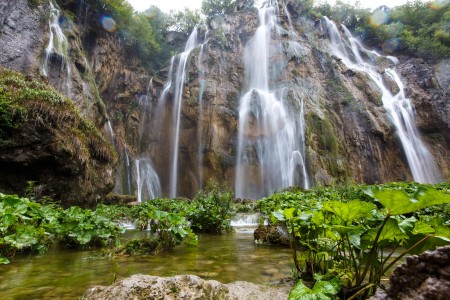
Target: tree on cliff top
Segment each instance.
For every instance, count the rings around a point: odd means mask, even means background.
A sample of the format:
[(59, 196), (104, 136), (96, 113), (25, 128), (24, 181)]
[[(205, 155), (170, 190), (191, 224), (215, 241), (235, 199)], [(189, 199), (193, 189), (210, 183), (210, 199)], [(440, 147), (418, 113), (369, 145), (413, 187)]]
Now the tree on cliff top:
[(236, 2), (235, 0), (204, 0), (202, 3), (201, 10), (204, 15), (207, 16), (222, 15), (232, 13), (234, 10), (234, 6)]

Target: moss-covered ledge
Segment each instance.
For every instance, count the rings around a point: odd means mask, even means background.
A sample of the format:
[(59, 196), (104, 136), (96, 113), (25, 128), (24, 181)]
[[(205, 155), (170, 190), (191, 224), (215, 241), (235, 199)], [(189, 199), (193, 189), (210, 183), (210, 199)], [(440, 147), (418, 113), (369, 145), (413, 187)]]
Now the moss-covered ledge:
[(48, 84), (45, 78), (34, 78), (30, 76), (25, 76), (20, 73), (0, 67), (0, 192), (23, 194), (28, 181), (36, 181), (36, 187), (42, 195), (50, 196), (62, 201), (63, 206), (69, 206), (75, 204), (83, 206), (94, 206), (100, 198), (109, 193), (114, 184), (114, 167), (117, 161), (117, 154), (112, 146), (103, 136), (97, 127), (89, 120), (81, 116), (71, 100), (59, 93)]

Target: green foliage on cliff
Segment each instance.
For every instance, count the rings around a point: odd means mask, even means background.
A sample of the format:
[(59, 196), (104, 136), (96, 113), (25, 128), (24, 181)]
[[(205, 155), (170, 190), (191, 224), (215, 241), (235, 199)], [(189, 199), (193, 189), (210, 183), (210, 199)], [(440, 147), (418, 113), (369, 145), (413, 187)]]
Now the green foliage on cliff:
[(201, 9), (203, 14), (207, 16), (222, 15), (232, 13), (234, 10), (234, 6), (236, 2), (235, 0), (205, 0), (203, 1), (202, 2)]
[(173, 54), (178, 51), (177, 46), (170, 44), (167, 40), (167, 34), (171, 31), (175, 31), (183, 33), (187, 35), (201, 21), (201, 17), (198, 11), (187, 9), (175, 12), (165, 13), (155, 6), (150, 6), (145, 12), (141, 13), (135, 12), (130, 4), (124, 0), (95, 0), (93, 3), (95, 10), (100, 14), (112, 17), (118, 27), (116, 29), (127, 51), (135, 54), (141, 61), (143, 66), (150, 71), (155, 71), (165, 67)]
[(29, 76), (25, 76), (18, 72), (0, 67), (0, 141), (14, 140), (16, 131), (32, 124), (36, 128), (43, 126), (52, 131), (59, 130), (64, 133), (59, 142), (70, 153), (84, 165), (91, 157), (106, 162), (114, 162), (117, 158), (117, 154), (109, 143), (91, 121), (81, 116), (71, 100), (62, 95), (47, 83)]
[(450, 56), (450, 5), (449, 1), (409, 2), (403, 5), (392, 8), (382, 6), (372, 11), (358, 6), (353, 6), (347, 3), (337, 1), (335, 5), (331, 6), (327, 3), (313, 8), (314, 13), (327, 16), (337, 22), (345, 25), (368, 45), (381, 49), (388, 53), (403, 54), (437, 59)]

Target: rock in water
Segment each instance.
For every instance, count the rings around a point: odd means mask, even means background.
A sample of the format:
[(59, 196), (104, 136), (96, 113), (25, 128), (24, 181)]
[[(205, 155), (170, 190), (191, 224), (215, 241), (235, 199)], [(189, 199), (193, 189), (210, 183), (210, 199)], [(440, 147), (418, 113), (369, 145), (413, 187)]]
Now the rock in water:
[(83, 299), (115, 299), (119, 300), (132, 299), (165, 299), (219, 299), (223, 300), (228, 299), (234, 299), (238, 300), (249, 299), (287, 299), (292, 286), (268, 286), (239, 281), (227, 284), (223, 284), (214, 280), (204, 280), (197, 276), (191, 275), (183, 275), (171, 277), (161, 277), (145, 275), (135, 275), (119, 281), (110, 286), (94, 286), (86, 292)]
[(414, 256), (406, 258), (406, 263), (396, 268), (389, 279), (389, 287), (386, 291), (378, 290), (375, 296), (369, 298), (372, 300), (377, 300), (381, 299), (386, 300), (392, 299), (415, 300), (429, 300), (431, 299), (442, 300), (450, 298), (450, 246), (446, 246), (433, 251), (427, 251), (418, 256)]

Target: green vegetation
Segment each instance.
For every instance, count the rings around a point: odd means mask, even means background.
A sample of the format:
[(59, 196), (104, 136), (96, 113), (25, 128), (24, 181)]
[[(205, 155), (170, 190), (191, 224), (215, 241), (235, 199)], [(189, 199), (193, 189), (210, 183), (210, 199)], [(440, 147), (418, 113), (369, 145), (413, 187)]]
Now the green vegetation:
[(233, 213), (232, 205), (232, 201), (234, 197), (232, 192), (226, 187), (221, 187), (217, 184), (210, 182), (204, 191), (199, 192), (194, 199), (191, 205), (191, 209), (188, 215), (189, 220), (192, 222), (192, 227), (195, 231), (208, 232), (214, 232), (218, 233), (231, 231), (230, 220)]
[[(206, 190), (201, 192), (191, 201), (184, 199), (156, 199), (132, 206), (99, 205), (95, 211), (80, 208), (76, 206), (64, 209), (54, 204), (41, 204), (27, 198), (23, 198), (13, 195), (0, 195), (0, 263), (7, 264), (17, 253), (34, 252), (43, 253), (51, 246), (58, 243), (67, 247), (75, 248), (91, 246), (114, 246), (113, 252), (117, 254), (134, 255), (149, 254), (153, 255), (167, 251), (183, 242), (189, 245), (197, 245), (197, 237), (193, 231), (221, 233), (231, 230), (230, 219), (233, 211), (231, 204), (234, 195), (228, 190), (224, 190), (216, 184), (211, 183)], [(117, 224), (125, 220), (133, 220), (139, 229), (145, 229), (149, 226), (152, 237), (145, 239), (127, 241), (124, 245), (120, 244), (120, 235), (122, 231)], [(32, 195), (33, 183), (27, 189), (28, 193)]]
[(127, 52), (134, 53), (140, 60), (143, 66), (152, 72), (154, 72), (166, 66), (173, 54), (179, 51), (180, 45), (174, 44), (167, 41), (167, 34), (171, 31), (181, 32), (187, 36), (192, 30), (197, 25), (201, 22), (200, 12), (187, 9), (176, 12), (165, 13), (155, 6), (150, 6), (145, 12), (141, 13), (135, 12), (130, 4), (124, 0), (96, 0), (91, 4), (94, 10), (105, 16), (111, 17), (114, 20), (115, 28), (104, 28), (109, 31), (117, 31)]
[(234, 6), (236, 2), (235, 0), (204, 0), (201, 7), (202, 13), (206, 16), (222, 15), (232, 13), (234, 10)]
[(40, 204), (26, 198), (21, 198), (15, 195), (5, 195), (0, 193), (0, 264), (7, 264), (18, 253), (34, 252), (43, 253), (50, 247), (56, 243), (61, 243), (62, 245), (74, 248), (113, 244), (117, 241), (121, 229), (114, 223), (110, 220), (90, 210), (84, 210), (78, 207), (72, 207), (65, 210), (54, 205), (46, 205)]
[[(139, 205), (131, 207), (98, 205), (97, 210), (101, 215), (108, 216), (115, 220), (134, 220), (138, 228), (144, 229), (147, 225), (149, 220), (158, 220), (158, 226), (162, 226), (163, 220), (168, 220), (171, 225), (178, 224), (182, 235), (175, 239), (179, 242), (184, 238), (189, 236), (191, 227), (194, 232), (202, 232), (221, 233), (231, 231), (230, 220), (234, 210), (232, 205), (233, 197), (232, 192), (227, 188), (219, 186), (216, 183), (210, 182), (204, 191), (200, 191), (193, 200), (180, 198), (170, 199), (159, 198), (144, 202)], [(186, 227), (186, 219), (190, 224), (189, 230)], [(183, 230), (189, 231), (185, 236)], [(174, 229), (174, 236), (178, 229)], [(168, 228), (163, 229), (172, 230), (173, 228)], [(157, 227), (158, 230), (162, 228)]]
[(392, 8), (381, 6), (373, 11), (339, 1), (333, 6), (326, 3), (312, 8), (310, 12), (316, 16), (324, 15), (346, 26), (367, 44), (372, 47), (375, 47), (388, 53), (399, 54), (405, 54), (427, 58), (439, 59), (450, 55), (450, 3), (447, 1), (431, 1), (424, 3), (419, 1), (409, 2), (403, 5)]
[(284, 192), (258, 201), (258, 206), (274, 224), (284, 224), (289, 230), (294, 263), (297, 276), (307, 282), (315, 282), (319, 287), (308, 289), (301, 280), (291, 294), (291, 299), (313, 299), (311, 295), (325, 290), (328, 296), (317, 296), (321, 299), (334, 299), (336, 285), (332, 283), (337, 278), (342, 286), (339, 296), (346, 299), (369, 296), (380, 284), (380, 280), (393, 265), (406, 254), (417, 253), (450, 243), (449, 215), (450, 185), (446, 183), (433, 186), (413, 183), (394, 183), (368, 187), (360, 186), (337, 188), (318, 188), (310, 191)]

